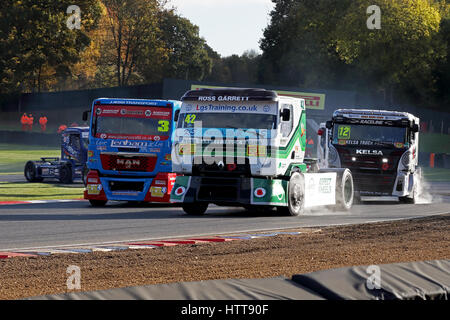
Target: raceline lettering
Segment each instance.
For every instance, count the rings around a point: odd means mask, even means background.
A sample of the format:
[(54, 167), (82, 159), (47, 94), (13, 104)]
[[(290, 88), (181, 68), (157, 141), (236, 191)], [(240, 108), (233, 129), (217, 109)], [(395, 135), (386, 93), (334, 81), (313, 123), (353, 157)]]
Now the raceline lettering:
[(356, 152), (356, 154), (363, 155), (383, 155), (383, 152), (380, 150), (367, 150), (357, 149)]

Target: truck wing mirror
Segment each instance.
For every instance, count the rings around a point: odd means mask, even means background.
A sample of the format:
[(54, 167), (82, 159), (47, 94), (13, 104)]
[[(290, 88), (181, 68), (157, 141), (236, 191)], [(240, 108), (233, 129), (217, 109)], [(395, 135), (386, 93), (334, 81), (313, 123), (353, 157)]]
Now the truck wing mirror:
[(82, 119), (83, 121), (87, 121), (88, 119), (88, 115), (90, 111), (89, 109), (88, 111), (84, 111), (82, 115)]
[(290, 110), (288, 109), (283, 109), (281, 112), (280, 116), (281, 116), (282, 121), (289, 121), (290, 119)]
[(327, 129), (331, 129), (332, 127), (332, 121), (327, 121), (326, 123), (326, 127)]
[(174, 116), (174, 121), (177, 122), (179, 117), (180, 111), (181, 110), (176, 110)]
[(411, 129), (413, 133), (419, 132), (419, 125), (417, 124), (413, 124)]

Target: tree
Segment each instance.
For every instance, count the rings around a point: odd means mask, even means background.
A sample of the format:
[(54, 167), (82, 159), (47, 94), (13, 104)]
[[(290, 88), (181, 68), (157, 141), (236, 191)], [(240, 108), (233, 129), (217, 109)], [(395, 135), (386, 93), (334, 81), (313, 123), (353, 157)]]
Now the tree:
[[(393, 104), (394, 89), (402, 89), (414, 94), (414, 98), (425, 102), (433, 89), (435, 80), (432, 74), (433, 68), (437, 62), (445, 58), (445, 48), (439, 38), (439, 34), (441, 18), (439, 11), (427, 0), (354, 0), (334, 33), (334, 41), (339, 57), (348, 64), (352, 64), (371, 78), (378, 87), (385, 92), (385, 102)], [(370, 5), (378, 5), (381, 9), (381, 29), (368, 30), (366, 24), (367, 15), (362, 15)]]
[(0, 11), (0, 92), (40, 91), (46, 89), (56, 82), (57, 78), (70, 75), (70, 66), (80, 60), (80, 55), (89, 44), (90, 40), (86, 32), (94, 28), (99, 15), (98, 0), (81, 0), (77, 2), (82, 12), (80, 30), (67, 28), (67, 17), (66, 10), (72, 3), (68, 0), (63, 0), (56, 2), (52, 2), (41, 0), (24, 0), (20, 1), (5, 1)]
[[(109, 21), (109, 28), (113, 37), (112, 46), (115, 51), (114, 57), (115, 61), (117, 85), (122, 86), (129, 84), (131, 82), (140, 82), (140, 74), (136, 70), (138, 65), (149, 65), (148, 60), (155, 64), (163, 59), (166, 53), (163, 47), (164, 44), (161, 39), (161, 31), (158, 24), (158, 16), (161, 10), (161, 4), (156, 0), (103, 0), (106, 7)], [(139, 80), (130, 81), (133, 75)]]
[(260, 42), (260, 47), (263, 52), (260, 65), (259, 80), (264, 83), (310, 87), (342, 86), (346, 73), (349, 69), (338, 57), (332, 46), (333, 34), (336, 25), (340, 24), (340, 19), (346, 12), (352, 0), (281, 0), (276, 2), (275, 8), (271, 13), (271, 20), (269, 25), (264, 31), (264, 35)]
[(169, 77), (190, 80), (202, 80), (211, 73), (212, 60), (209, 56), (207, 46), (205, 40), (199, 36), (199, 28), (191, 23), (188, 19), (179, 16), (175, 14), (174, 10), (166, 10), (161, 13), (160, 20), (160, 26), (162, 33), (162, 39), (168, 52), (168, 58), (164, 65), (164, 75)]

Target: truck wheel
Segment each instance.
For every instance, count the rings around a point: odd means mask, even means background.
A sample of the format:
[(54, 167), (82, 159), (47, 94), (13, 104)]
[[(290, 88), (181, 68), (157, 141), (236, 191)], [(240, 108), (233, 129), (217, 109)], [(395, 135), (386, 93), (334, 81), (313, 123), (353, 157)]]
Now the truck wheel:
[(60, 182), (66, 184), (70, 184), (73, 182), (72, 173), (71, 167), (67, 164), (64, 164), (60, 169), (60, 173), (59, 180)]
[(206, 203), (201, 202), (197, 202), (195, 203), (187, 203), (182, 205), (182, 208), (186, 214), (191, 215), (203, 215), (206, 211), (208, 207), (209, 203), (205, 202)]
[(305, 199), (304, 200), (305, 192), (305, 183), (303, 174), (298, 172), (294, 172), (291, 176), (288, 185), (288, 198), (287, 196), (288, 206), (286, 207), (279, 207), (279, 211), (286, 215), (293, 216), (298, 216), (303, 213), (304, 209)]
[(416, 204), (420, 193), (422, 192), (421, 188), (422, 178), (422, 173), (421, 168), (418, 168), (416, 174), (415, 173), (414, 185), (411, 197), (399, 197), (399, 201), (402, 203), (409, 204)]
[(43, 181), (43, 178), (37, 178), (36, 175), (36, 166), (34, 162), (32, 161), (28, 161), (25, 166), (24, 171), (24, 175), (27, 181), (30, 182), (39, 182)]
[(107, 201), (105, 200), (89, 200), (90, 203), (92, 207), (102, 207), (106, 205)]
[(336, 188), (336, 208), (339, 210), (348, 210), (352, 207), (354, 200), (354, 185), (352, 175), (350, 170), (346, 169), (343, 171), (337, 173)]

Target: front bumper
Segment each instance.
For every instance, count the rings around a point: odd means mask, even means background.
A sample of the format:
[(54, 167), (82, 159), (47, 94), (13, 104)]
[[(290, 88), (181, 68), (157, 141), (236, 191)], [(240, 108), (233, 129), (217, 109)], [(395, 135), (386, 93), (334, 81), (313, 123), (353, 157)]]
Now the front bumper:
[(209, 176), (205, 177), (197, 176), (178, 176), (172, 190), (171, 197), (172, 202), (192, 203), (197, 202), (204, 202), (215, 203), (221, 205), (260, 205), (283, 206), (287, 205), (286, 199), (287, 181), (279, 179), (268, 179), (248, 177), (227, 177)]

